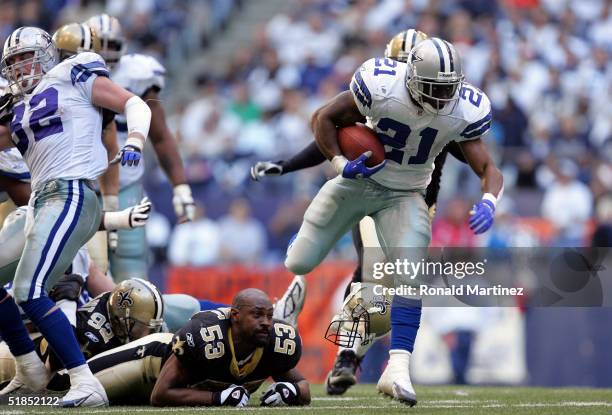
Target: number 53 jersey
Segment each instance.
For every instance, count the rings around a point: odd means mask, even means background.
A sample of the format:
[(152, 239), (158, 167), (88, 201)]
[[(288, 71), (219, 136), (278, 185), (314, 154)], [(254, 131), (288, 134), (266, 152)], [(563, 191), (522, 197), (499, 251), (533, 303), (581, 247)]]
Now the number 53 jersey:
[(355, 72), (350, 85), (350, 89), (359, 110), (366, 118), (385, 147), (386, 166), (370, 178), (388, 188), (402, 190), (425, 189), (429, 182), (433, 171), (435, 158), (450, 141), (459, 142), (478, 138), (489, 131), (492, 117), (489, 99), (482, 91), (465, 82), (458, 92), (458, 100), (447, 104), (436, 116), (426, 112), (412, 100), (406, 86), (406, 73), (408, 64), (383, 58), (374, 58), (367, 61)]
[(172, 352), (187, 370), (195, 386), (207, 390), (220, 391), (234, 384), (242, 385), (252, 394), (266, 378), (283, 374), (296, 366), (301, 356), (301, 341), (297, 330), (292, 326), (275, 319), (270, 328), (268, 343), (264, 346), (256, 348), (250, 355), (239, 358), (235, 356), (230, 326), (229, 309), (224, 308), (196, 313), (187, 325), (179, 330), (175, 335), (172, 342)]
[(107, 167), (107, 153), (101, 141), (102, 123), (101, 109), (92, 105), (92, 95), (93, 83), (97, 76), (109, 76), (103, 58), (94, 53), (84, 52), (67, 59), (57, 65), (45, 75), (31, 93), (24, 96), (13, 106), (13, 116), (10, 127), (13, 142), (22, 155), (30, 170), (33, 190), (41, 183), (55, 179), (84, 179), (95, 180)]

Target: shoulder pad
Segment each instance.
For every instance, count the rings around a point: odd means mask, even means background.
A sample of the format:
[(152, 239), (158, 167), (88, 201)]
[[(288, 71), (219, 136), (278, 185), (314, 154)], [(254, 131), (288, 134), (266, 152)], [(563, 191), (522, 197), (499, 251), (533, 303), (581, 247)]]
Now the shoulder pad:
[(460, 91), (460, 96), (457, 108), (457, 115), (463, 120), (462, 129), (459, 135), (461, 140), (465, 140), (474, 139), (487, 133), (490, 129), (492, 121), (492, 111), (490, 101), (484, 92), (468, 83), (464, 83)]
[(156, 59), (150, 56), (139, 54), (129, 54), (122, 57), (113, 73), (113, 80), (123, 87), (140, 96), (144, 95), (149, 89), (154, 88), (163, 89), (165, 85), (165, 80), (166, 70)]
[(101, 56), (93, 52), (83, 52), (68, 58), (57, 66), (61, 68), (68, 66), (71, 81), (74, 86), (78, 82), (85, 82), (93, 73), (94, 75), (109, 77), (109, 72), (104, 60)]

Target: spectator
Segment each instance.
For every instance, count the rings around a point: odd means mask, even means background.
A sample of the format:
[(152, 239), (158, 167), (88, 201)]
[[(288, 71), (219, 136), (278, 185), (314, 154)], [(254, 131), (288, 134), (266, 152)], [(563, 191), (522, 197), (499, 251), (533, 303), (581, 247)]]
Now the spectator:
[(219, 225), (219, 231), (222, 236), (221, 243), (221, 258), (223, 262), (234, 263), (234, 262), (247, 263), (252, 263), (261, 261), (267, 247), (267, 242), (265, 230), (261, 223), (251, 216), (251, 209), (249, 203), (246, 199), (237, 199), (230, 205), (229, 214), (220, 220)]
[(218, 262), (219, 258), (221, 238), (222, 234), (218, 225), (213, 221), (205, 217), (205, 211), (202, 205), (196, 205), (196, 219), (192, 222), (181, 224), (175, 227), (170, 240), (168, 257), (171, 264), (177, 266), (203, 266), (212, 265)]

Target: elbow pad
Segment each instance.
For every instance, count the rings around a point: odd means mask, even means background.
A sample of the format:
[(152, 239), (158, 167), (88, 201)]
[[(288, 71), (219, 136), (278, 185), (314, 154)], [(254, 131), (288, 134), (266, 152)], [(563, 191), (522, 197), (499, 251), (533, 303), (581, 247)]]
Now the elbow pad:
[(141, 133), (145, 140), (148, 136), (151, 119), (151, 111), (148, 105), (138, 96), (132, 96), (126, 103), (124, 108), (128, 129), (128, 137), (133, 133)]

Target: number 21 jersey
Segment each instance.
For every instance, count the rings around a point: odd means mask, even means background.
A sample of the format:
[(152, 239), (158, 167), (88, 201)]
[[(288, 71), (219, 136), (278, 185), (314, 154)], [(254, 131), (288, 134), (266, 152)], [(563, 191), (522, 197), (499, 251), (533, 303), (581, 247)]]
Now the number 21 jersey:
[(92, 105), (92, 95), (93, 83), (97, 76), (108, 76), (108, 71), (102, 58), (94, 53), (84, 52), (67, 59), (57, 65), (45, 75), (31, 93), (24, 96), (13, 107), (13, 116), (10, 127), (13, 142), (23, 156), (30, 170), (33, 190), (42, 183), (55, 179), (85, 179), (94, 180), (107, 169), (107, 153), (101, 141), (102, 122), (101, 109)]
[(405, 83), (406, 72), (408, 64), (383, 58), (374, 58), (365, 62), (355, 73), (351, 82), (350, 89), (358, 109), (367, 119), (376, 132), (385, 149), (386, 166), (370, 178), (388, 188), (402, 190), (425, 189), (430, 180), (435, 158), (450, 141), (459, 142), (478, 138), (489, 130), (492, 116), (490, 102), (483, 92), (465, 82), (458, 92), (458, 101), (448, 103), (437, 116), (426, 112), (411, 99)]

